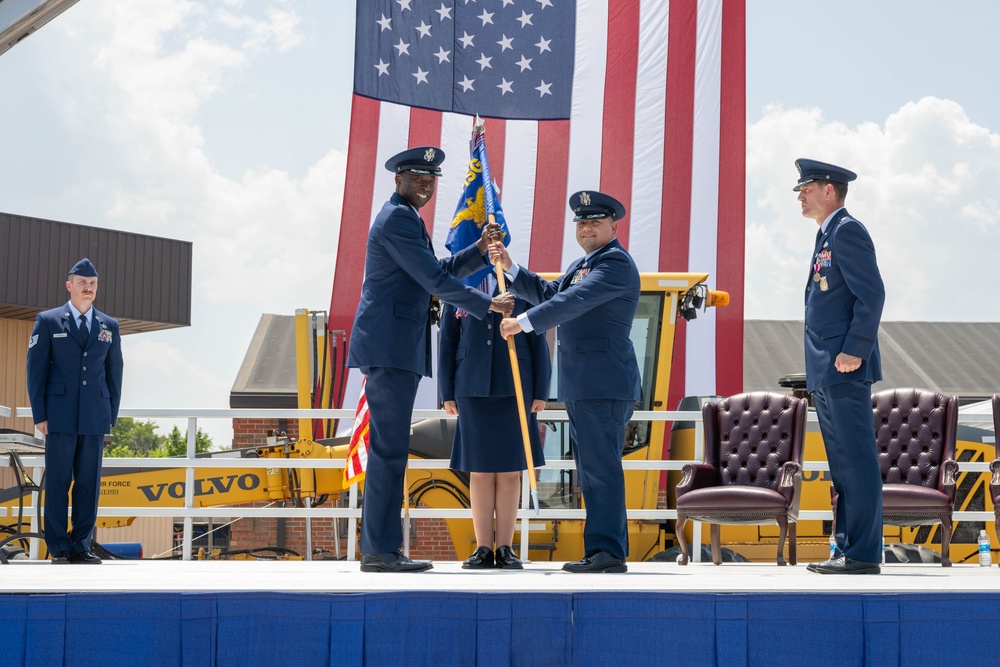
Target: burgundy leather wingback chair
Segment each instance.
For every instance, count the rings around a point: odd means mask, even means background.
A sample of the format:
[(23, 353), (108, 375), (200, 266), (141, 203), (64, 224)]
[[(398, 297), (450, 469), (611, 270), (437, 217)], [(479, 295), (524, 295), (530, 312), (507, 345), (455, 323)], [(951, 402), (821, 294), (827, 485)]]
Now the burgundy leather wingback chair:
[(777, 523), (780, 532), (777, 548), (777, 565), (786, 565), (783, 553), (786, 536), (790, 537), (789, 548), (790, 563), (796, 564), (796, 521), (799, 510), (803, 445), (806, 428), (807, 402), (801, 399), (778, 393), (755, 392), (736, 395), (706, 404), (703, 409), (705, 449), (704, 463), (684, 465), (681, 482), (676, 487), (677, 520), (675, 532), (682, 552), (679, 564), (688, 564), (688, 546), (684, 537), (684, 528), (688, 518), (710, 523), (712, 556), (715, 565), (721, 564), (720, 524), (754, 524)]
[(990, 492), (994, 507), (995, 519), (995, 533), (1000, 540), (1000, 394), (994, 394), (992, 397), (992, 409), (995, 437), (996, 457), (990, 464), (991, 479), (990, 484)]
[[(909, 388), (883, 390), (872, 395), (873, 421), (880, 468), (883, 481), (883, 525), (910, 527), (941, 523), (941, 566), (950, 567), (950, 545), (953, 528), (952, 516), (955, 497), (955, 482), (958, 466), (955, 460), (958, 407), (958, 398), (928, 390)], [(831, 487), (833, 510), (836, 517), (837, 496)]]

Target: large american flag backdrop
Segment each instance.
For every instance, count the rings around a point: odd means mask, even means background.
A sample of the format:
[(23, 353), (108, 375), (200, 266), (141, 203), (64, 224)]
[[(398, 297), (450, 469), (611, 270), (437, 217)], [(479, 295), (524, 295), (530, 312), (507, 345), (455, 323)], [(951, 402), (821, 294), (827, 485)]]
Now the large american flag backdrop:
[[(730, 306), (699, 313), (698, 320), (678, 325), (669, 399), (671, 409), (683, 395), (729, 394), (742, 392), (745, 176), (745, 0), (357, 0), (354, 90), (343, 210), (329, 321), (331, 329), (350, 331), (364, 276), (364, 250), (371, 219), (394, 189), (393, 175), (382, 167), (388, 157), (410, 146), (441, 146), (447, 156), (435, 199), (421, 210), (439, 256), (446, 256), (445, 240), (462, 187), (475, 113), (486, 118), (490, 163), (513, 239), (509, 248), (514, 259), (538, 272), (560, 272), (580, 253), (566, 199), (577, 190), (598, 189), (623, 201), (629, 213), (618, 225), (618, 237), (642, 271), (709, 272), (710, 286), (730, 292)], [(349, 391), (337, 400), (352, 405), (357, 392)]]

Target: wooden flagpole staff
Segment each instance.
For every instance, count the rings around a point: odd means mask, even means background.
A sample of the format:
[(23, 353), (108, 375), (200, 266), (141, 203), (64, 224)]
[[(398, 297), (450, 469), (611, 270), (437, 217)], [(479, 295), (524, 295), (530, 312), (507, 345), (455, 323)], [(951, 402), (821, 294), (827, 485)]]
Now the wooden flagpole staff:
[[(537, 486), (530, 438), (528, 431), (527, 416), (514, 338), (510, 335), (507, 339), (509, 356), (511, 365), (523, 445), (529, 478), (531, 496), (536, 516), (540, 514)], [(499, 257), (494, 265), (499, 290), (502, 294), (507, 291), (504, 272)], [(490, 224), (495, 222), (495, 215), (491, 212), (488, 216)], [(493, 235), (494, 242), (500, 240), (498, 236)]]

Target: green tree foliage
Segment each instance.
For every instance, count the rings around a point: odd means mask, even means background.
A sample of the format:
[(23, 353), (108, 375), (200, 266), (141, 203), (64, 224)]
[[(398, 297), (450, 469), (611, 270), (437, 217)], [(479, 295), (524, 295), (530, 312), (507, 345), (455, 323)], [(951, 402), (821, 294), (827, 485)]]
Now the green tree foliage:
[[(105, 457), (124, 458), (133, 458), (183, 456), (187, 451), (186, 434), (181, 432), (175, 425), (168, 436), (157, 434), (157, 423), (151, 420), (145, 421), (124, 417), (120, 417), (112, 428), (113, 442), (105, 451)], [(199, 428), (196, 434), (196, 453), (202, 453), (210, 451), (213, 445), (211, 438)]]
[(155, 421), (143, 421), (121, 416), (112, 428), (113, 442), (105, 451), (105, 456), (112, 457), (150, 457), (161, 448), (165, 439), (162, 435), (156, 433), (157, 425)]
[[(166, 437), (160, 453), (155, 456), (184, 456), (187, 452), (187, 438), (186, 433), (182, 433), (177, 426), (174, 426), (170, 434)], [(210, 451), (213, 444), (209, 436), (203, 432), (201, 428), (198, 428), (196, 434), (196, 453), (204, 453)]]

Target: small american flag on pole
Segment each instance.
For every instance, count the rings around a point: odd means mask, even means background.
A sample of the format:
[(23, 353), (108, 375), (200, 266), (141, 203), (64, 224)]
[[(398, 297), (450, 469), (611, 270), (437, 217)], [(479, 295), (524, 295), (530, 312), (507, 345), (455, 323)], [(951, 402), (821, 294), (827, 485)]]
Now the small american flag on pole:
[(369, 412), (365, 392), (365, 379), (362, 379), (361, 390), (356, 412), (343, 478), (343, 484), (345, 488), (364, 479), (370, 445)]

